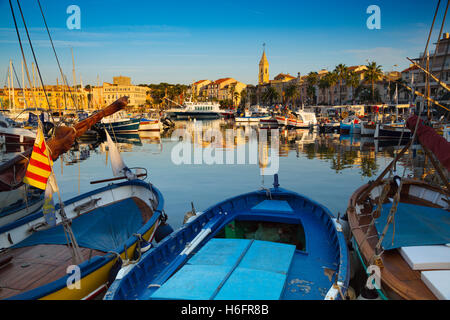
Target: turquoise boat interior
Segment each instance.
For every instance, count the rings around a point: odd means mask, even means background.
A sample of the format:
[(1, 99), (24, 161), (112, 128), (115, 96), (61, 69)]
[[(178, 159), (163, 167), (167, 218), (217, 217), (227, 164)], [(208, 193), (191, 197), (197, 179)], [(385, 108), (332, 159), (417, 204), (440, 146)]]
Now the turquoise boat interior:
[(210, 208), (169, 236), (143, 255), (141, 259), (125, 276), (115, 280), (104, 297), (105, 300), (124, 299), (150, 300), (310, 300), (325, 299), (333, 288), (340, 288), (332, 299), (339, 299), (345, 295), (349, 280), (349, 270), (348, 253), (344, 235), (339, 227), (339, 223), (326, 208), (310, 199), (293, 192), (280, 188), (276, 184), (274, 189), (253, 192), (229, 199)]

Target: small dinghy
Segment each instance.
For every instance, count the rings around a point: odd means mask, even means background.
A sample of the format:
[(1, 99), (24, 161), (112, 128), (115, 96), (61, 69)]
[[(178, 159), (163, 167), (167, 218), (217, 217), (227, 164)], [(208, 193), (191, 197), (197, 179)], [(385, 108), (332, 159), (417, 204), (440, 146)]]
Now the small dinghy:
[(143, 255), (140, 261), (125, 274), (118, 276), (105, 295), (104, 300), (168, 300), (177, 299), (200, 300), (292, 300), (338, 299), (345, 298), (349, 280), (348, 250), (340, 221), (334, 218), (327, 208), (299, 194), (280, 188), (275, 174), (274, 188), (261, 190), (231, 198), (213, 206), (201, 214), (197, 214), (190, 218), (184, 226)]

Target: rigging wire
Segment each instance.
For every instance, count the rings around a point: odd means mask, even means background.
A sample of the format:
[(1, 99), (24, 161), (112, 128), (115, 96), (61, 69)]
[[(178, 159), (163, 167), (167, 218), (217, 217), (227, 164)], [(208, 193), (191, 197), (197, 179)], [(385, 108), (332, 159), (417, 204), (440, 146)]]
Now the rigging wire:
[(62, 69), (53, 41), (48, 27), (44, 13), (41, 5), (40, 0), (37, 0), (40, 10), (46, 29), (53, 50), (58, 66), (63, 82), (64, 85), (67, 86), (68, 90), (77, 111), (79, 109), (69, 85), (68, 86), (67, 80), (64, 75)]
[(12, 68), (15, 75), (16, 79), (18, 83), (19, 88), (22, 92), (23, 93), (23, 97), (25, 105), (25, 106), (28, 110), (28, 106), (25, 95), (25, 90), (24, 90), (20, 81), (17, 74), (13, 63), (12, 64)]
[(45, 87), (40, 70), (36, 56), (34, 50), (31, 39), (29, 35), (28, 29), (26, 23), (21, 6), (19, 0), (16, 0), (21, 16), (25, 29), (30, 46), (34, 60), (38, 73), (46, 100), (48, 105), (48, 109), (47, 113), (52, 117), (53, 121), (53, 123), (55, 123), (51, 110), (51, 106), (48, 97)]
[(425, 55), (428, 49), (428, 48), (432, 33), (436, 19), (437, 15), (440, 5), (441, 0), (439, 0), (437, 5), (433, 20), (428, 37), (424, 52), (423, 53), (421, 64), (423, 65), (423, 64), (425, 60)]
[[(22, 43), (15, 15), (13, 7), (11, 0), (9, 0), (9, 2), (13, 19), (16, 31), (16, 35), (17, 34), (21, 52), (27, 76), (27, 78), (30, 88), (32, 88), (33, 87), (27, 65), (26, 58), (24, 52)], [(38, 105), (36, 99), (35, 94), (33, 89), (32, 92), (32, 96), (35, 107), (37, 108)]]

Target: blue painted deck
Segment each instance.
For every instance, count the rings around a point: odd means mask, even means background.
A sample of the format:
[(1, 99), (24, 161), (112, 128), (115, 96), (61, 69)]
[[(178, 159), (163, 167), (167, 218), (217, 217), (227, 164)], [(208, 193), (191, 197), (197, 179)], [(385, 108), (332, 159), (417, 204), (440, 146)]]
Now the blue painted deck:
[(212, 239), (197, 253), (171, 278), (153, 294), (146, 298), (156, 299), (237, 300), (278, 300), (281, 296), (294, 253), (295, 247), (291, 245), (260, 241), (241, 239)]

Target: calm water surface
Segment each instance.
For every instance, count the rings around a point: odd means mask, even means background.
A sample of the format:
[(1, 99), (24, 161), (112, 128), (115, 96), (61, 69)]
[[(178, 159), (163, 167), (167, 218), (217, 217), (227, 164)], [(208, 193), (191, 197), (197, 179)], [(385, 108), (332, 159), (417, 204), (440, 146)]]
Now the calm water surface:
[[(249, 126), (237, 126), (232, 122), (219, 120), (206, 122), (177, 122), (176, 129), (188, 129), (194, 143), (185, 142), (191, 150), (194, 162), (194, 151), (201, 152), (212, 143), (194, 140), (195, 136), (201, 136), (200, 131), (192, 134), (194, 128), (202, 127), (203, 132), (210, 128), (220, 130), (224, 138), (227, 129), (242, 134), (234, 139), (232, 148), (225, 146), (216, 136), (215, 152), (231, 152), (243, 147), (247, 154), (246, 164), (177, 164), (172, 154), (182, 146), (176, 138), (171, 139), (173, 132), (153, 133), (141, 133), (137, 135), (130, 135), (128, 140), (115, 136), (124, 161), (130, 167), (145, 167), (148, 171), (148, 181), (154, 184), (162, 193), (165, 199), (165, 210), (169, 217), (169, 223), (175, 228), (180, 227), (186, 212), (190, 210), (192, 201), (197, 211), (202, 211), (220, 201), (233, 196), (271, 186), (273, 182), (273, 175), (267, 176), (261, 175), (268, 150), (271, 141), (258, 143), (258, 162), (249, 163), (250, 138), (242, 136), (251, 131)], [(281, 187), (300, 193), (328, 207), (333, 214), (344, 213), (350, 196), (360, 186), (377, 177), (391, 161), (398, 145), (383, 148), (370, 139), (333, 134), (323, 135), (305, 130), (279, 130), (279, 147), (276, 152), (279, 157), (279, 180)], [(89, 144), (82, 143), (54, 163), (55, 174), (64, 200), (105, 185), (105, 184), (90, 185), (90, 181), (113, 178), (111, 164), (104, 143)], [(257, 137), (264, 130), (256, 128), (255, 132)]]

